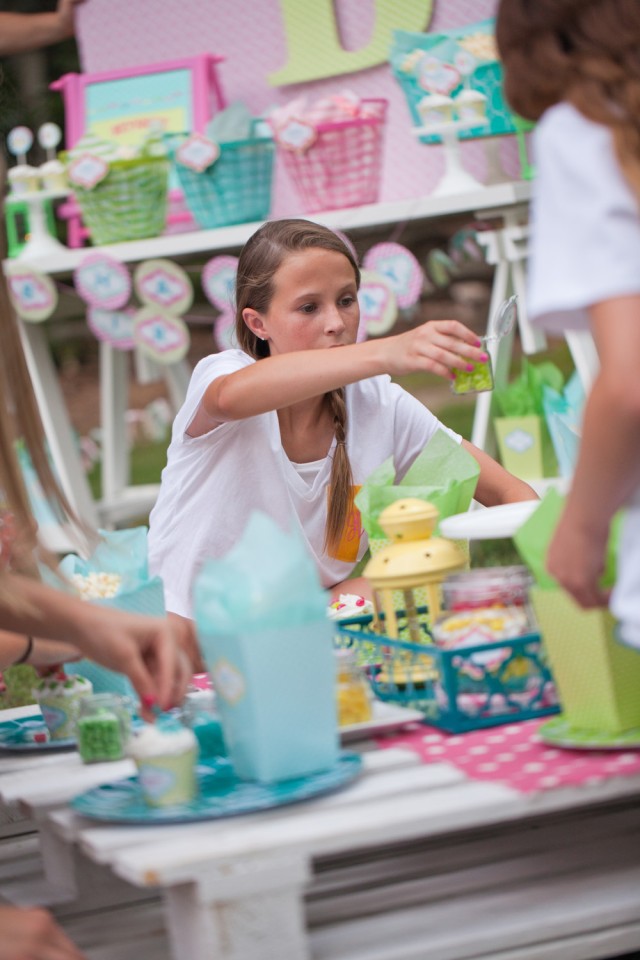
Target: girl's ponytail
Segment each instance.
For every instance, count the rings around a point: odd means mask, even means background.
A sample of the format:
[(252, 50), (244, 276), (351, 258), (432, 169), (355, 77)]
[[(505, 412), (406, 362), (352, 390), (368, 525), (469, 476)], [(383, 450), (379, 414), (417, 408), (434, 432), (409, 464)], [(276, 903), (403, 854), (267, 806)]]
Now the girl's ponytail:
[(346, 446), (347, 426), (347, 413), (344, 388), (339, 388), (327, 394), (326, 398), (333, 416), (336, 442), (331, 471), (329, 499), (325, 536), (325, 548), (331, 556), (336, 556), (340, 546), (346, 524), (353, 505), (353, 476)]

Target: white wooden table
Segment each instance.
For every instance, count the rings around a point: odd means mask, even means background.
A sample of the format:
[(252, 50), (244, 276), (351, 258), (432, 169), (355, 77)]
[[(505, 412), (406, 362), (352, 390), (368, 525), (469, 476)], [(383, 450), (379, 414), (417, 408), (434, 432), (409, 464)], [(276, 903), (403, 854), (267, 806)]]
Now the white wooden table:
[[(95, 921), (84, 928), (92, 960), (147, 956), (139, 947), (147, 935), (157, 957), (178, 960), (456, 960), (578, 960), (608, 957), (640, 947), (640, 777), (625, 777), (580, 787), (525, 795), (504, 786), (467, 780), (452, 764), (422, 764), (410, 750), (365, 750), (363, 775), (354, 784), (330, 796), (265, 813), (194, 824), (143, 827), (107, 825), (76, 817), (65, 800), (95, 784), (130, 774), (130, 762), (83, 767), (75, 754), (59, 755), (49, 777), (32, 768), (0, 774), (0, 800), (18, 805), (41, 829), (47, 889), (70, 894)], [(108, 905), (130, 916), (135, 932), (116, 952), (100, 954), (99, 929), (107, 936)], [(166, 936), (159, 927), (161, 894)], [(80, 914), (77, 908), (70, 930), (77, 932)], [(144, 901), (131, 906), (135, 890)]]

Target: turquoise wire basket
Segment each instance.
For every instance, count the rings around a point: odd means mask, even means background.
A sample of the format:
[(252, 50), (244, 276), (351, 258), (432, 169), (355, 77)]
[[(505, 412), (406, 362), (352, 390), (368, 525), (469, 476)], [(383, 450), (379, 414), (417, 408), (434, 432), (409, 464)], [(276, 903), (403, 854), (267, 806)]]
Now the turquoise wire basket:
[(210, 229), (237, 224), (265, 220), (270, 213), (275, 149), (271, 136), (252, 136), (251, 138), (219, 144), (220, 154), (217, 160), (204, 171), (198, 172), (177, 162), (173, 151), (174, 169), (187, 206), (192, 215), (202, 229)]
[[(429, 642), (428, 626), (422, 624), (426, 643), (416, 643), (375, 633), (359, 617), (359, 622), (342, 621), (335, 626), (334, 646), (353, 648), (377, 699), (417, 709), (424, 714), (425, 722), (451, 733), (457, 733), (559, 713), (556, 691), (540, 634), (531, 633), (504, 641), (447, 649)], [(398, 616), (401, 638), (404, 632), (403, 612), (399, 611)]]

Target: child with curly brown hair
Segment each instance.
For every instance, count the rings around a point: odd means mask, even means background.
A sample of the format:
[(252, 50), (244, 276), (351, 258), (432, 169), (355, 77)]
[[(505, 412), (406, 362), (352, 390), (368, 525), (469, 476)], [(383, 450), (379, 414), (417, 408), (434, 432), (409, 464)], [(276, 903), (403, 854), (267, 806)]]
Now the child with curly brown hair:
[(534, 143), (537, 174), (533, 190), (529, 318), (551, 332), (591, 329), (599, 355), (599, 368), (586, 405), (579, 457), (565, 509), (547, 557), (549, 571), (583, 607), (605, 605), (609, 598), (599, 585), (611, 519), (618, 508), (627, 507), (618, 560), (618, 578), (611, 597), (611, 609), (620, 621), (621, 640), (640, 648), (640, 292), (640, 3), (636, 0), (501, 0), (497, 17), (497, 43), (504, 67), (506, 95), (515, 112), (538, 123)]

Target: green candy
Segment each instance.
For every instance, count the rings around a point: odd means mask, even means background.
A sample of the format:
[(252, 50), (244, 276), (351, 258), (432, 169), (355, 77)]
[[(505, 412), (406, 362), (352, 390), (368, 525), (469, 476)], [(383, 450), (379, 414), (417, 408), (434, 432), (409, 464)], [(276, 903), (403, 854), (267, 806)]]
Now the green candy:
[(121, 722), (115, 714), (105, 709), (98, 711), (95, 715), (81, 718), (77, 725), (78, 747), (83, 762), (93, 762), (117, 760), (124, 756), (124, 747)]
[(462, 370), (454, 370), (455, 379), (451, 383), (451, 387), (454, 393), (458, 394), (462, 394), (492, 390), (494, 386), (494, 382), (490, 360), (474, 362), (472, 371)]

